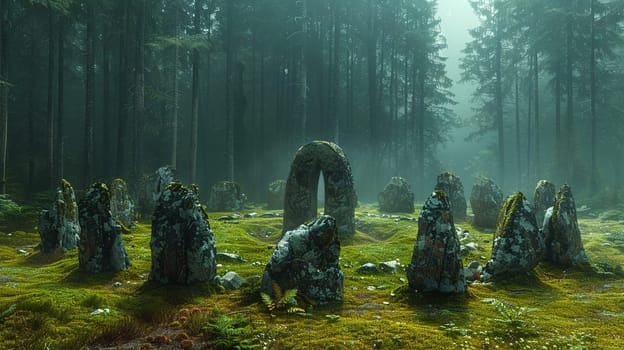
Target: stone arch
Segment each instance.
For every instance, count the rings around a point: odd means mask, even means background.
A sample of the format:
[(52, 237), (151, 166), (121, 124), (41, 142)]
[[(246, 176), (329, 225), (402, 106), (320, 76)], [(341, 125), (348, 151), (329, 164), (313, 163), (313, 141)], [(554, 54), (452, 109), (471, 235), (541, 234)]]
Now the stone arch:
[(350, 165), (342, 149), (336, 144), (325, 141), (314, 141), (299, 148), (292, 162), (285, 190), (283, 228), (283, 232), (294, 229), (310, 219), (317, 218), (317, 194), (320, 175), (322, 171), (325, 187), (325, 214), (336, 218), (337, 230), (340, 235), (352, 235), (355, 231), (355, 225), (354, 216), (357, 199), (353, 183), (353, 178)]

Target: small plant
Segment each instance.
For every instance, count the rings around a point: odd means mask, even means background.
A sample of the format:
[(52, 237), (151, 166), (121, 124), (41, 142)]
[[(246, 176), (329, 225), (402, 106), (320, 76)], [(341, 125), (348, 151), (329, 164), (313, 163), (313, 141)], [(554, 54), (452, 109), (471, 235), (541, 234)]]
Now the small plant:
[(252, 336), (248, 321), (242, 314), (237, 314), (230, 316), (223, 314), (217, 307), (213, 312), (213, 317), (203, 328), (205, 336), (209, 339), (214, 349), (219, 350), (239, 349), (240, 350), (249, 350), (258, 348), (258, 345), (252, 344)]
[(270, 312), (276, 311), (287, 310), (288, 313), (305, 313), (305, 310), (298, 306), (297, 299), (296, 299), (298, 291), (297, 289), (290, 289), (283, 291), (281, 287), (275, 282), (273, 282), (273, 289), (275, 298), (271, 297), (268, 293), (261, 292), (261, 297), (264, 304), (266, 305)]
[(3, 323), (5, 320), (7, 318), (17, 311), (17, 306), (16, 304), (12, 304), (5, 310), (1, 313), (0, 314), (0, 323)]
[(454, 322), (447, 322), (439, 327), (440, 329), (444, 331), (450, 336), (465, 336), (468, 334), (468, 330), (465, 328), (457, 326)]
[(505, 324), (511, 328), (516, 329), (521, 329), (527, 325), (527, 321), (526, 319), (529, 313), (538, 310), (534, 308), (522, 307), (515, 307), (511, 305), (507, 304), (500, 300), (493, 298), (488, 298), (483, 300), (484, 302), (492, 304), (501, 317), (493, 320)]

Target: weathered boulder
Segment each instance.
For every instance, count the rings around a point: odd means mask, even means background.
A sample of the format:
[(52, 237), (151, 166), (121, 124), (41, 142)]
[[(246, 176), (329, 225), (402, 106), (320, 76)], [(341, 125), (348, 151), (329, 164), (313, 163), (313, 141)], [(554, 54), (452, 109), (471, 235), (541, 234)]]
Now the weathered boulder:
[(152, 265), (149, 280), (165, 284), (182, 284), (187, 285), (202, 282), (212, 282), (216, 275), (216, 251), (214, 235), (209, 225), (208, 218), (199, 201), (198, 191), (196, 187), (187, 188), (176, 181), (168, 185), (158, 200), (152, 220), (152, 230), (150, 243), (152, 258)]
[(564, 184), (557, 193), (553, 207), (549, 208), (545, 215), (543, 230), (546, 248), (545, 249), (544, 260), (549, 261), (563, 267), (579, 265), (587, 262), (588, 258), (584, 250), (577, 219), (575, 204), (571, 189), (567, 184)]
[(111, 197), (110, 199), (111, 211), (113, 218), (117, 220), (126, 227), (132, 227), (134, 224), (134, 203), (129, 195), (126, 182), (123, 179), (117, 178), (110, 183), (110, 191)]
[(67, 180), (62, 179), (56, 193), (56, 199), (49, 210), (42, 210), (40, 214), (38, 229), (41, 239), (40, 250), (45, 253), (61, 249), (65, 251), (76, 248), (80, 237), (80, 224), (78, 218), (78, 209), (73, 188)]
[(325, 187), (325, 213), (335, 218), (339, 235), (352, 235), (355, 231), (355, 208), (357, 204), (357, 199), (353, 184), (353, 178), (350, 165), (342, 149), (336, 144), (325, 141), (314, 141), (299, 148), (292, 162), (287, 182), (284, 203), (284, 209), (283, 232), (294, 229), (305, 222), (317, 217), (317, 193), (320, 174), (322, 171)]
[(79, 270), (95, 273), (109, 271), (120, 271), (128, 268), (130, 264), (121, 236), (121, 228), (112, 217), (110, 209), (110, 192), (105, 183), (94, 183), (86, 192), (79, 204), (80, 240), (78, 245), (79, 249)]
[(152, 216), (157, 201), (161, 194), (169, 183), (175, 181), (176, 174), (176, 170), (169, 166), (163, 166), (158, 169), (152, 174), (142, 177), (140, 183), (138, 196), (138, 204), (139, 202), (138, 210), (141, 217), (147, 218)]
[(467, 206), (464, 192), (464, 188), (460, 178), (456, 175), (450, 172), (441, 173), (437, 178), (437, 183), (435, 189), (445, 192), (449, 200), (452, 214), (455, 222), (465, 219)]
[(207, 205), (207, 209), (210, 211), (236, 211), (244, 209), (246, 198), (245, 194), (243, 194), (238, 183), (229, 181), (222, 181), (214, 184), (211, 188), (209, 199)]
[(485, 267), (485, 271), (492, 276), (511, 273), (529, 272), (538, 264), (544, 249), (544, 240), (538, 228), (533, 210), (528, 201), (521, 192), (517, 192), (506, 199), (500, 211), (497, 222), (497, 227), (494, 237), (491, 257)]
[(555, 199), (556, 190), (554, 184), (546, 180), (539, 180), (534, 191), (533, 200), (533, 206), (535, 211), (535, 215), (539, 229), (543, 226), (544, 217), (547, 209), (553, 206)]
[(291, 289), (296, 289), (308, 298), (322, 304), (335, 301), (340, 301), (342, 297), (344, 276), (339, 266), (340, 244), (337, 233), (336, 220), (329, 216), (322, 216), (307, 225), (302, 225), (297, 229), (285, 233), (273, 253), (264, 271), (261, 290), (275, 298), (274, 283), (283, 291)]
[(267, 192), (267, 209), (279, 209), (283, 208), (286, 185), (286, 181), (281, 179), (273, 181), (269, 184)]
[(458, 293), (465, 292), (466, 286), (460, 252), (460, 245), (455, 228), (448, 198), (443, 191), (435, 191), (425, 202), (418, 220), (418, 231), (411, 261), (406, 270), (410, 289), (414, 291), (452, 293)]
[(390, 212), (414, 212), (414, 195), (408, 182), (402, 177), (395, 176), (391, 178), (391, 181), (387, 184), (382, 192), (378, 196), (379, 206), (381, 211)]
[(498, 216), (503, 200), (503, 193), (499, 186), (494, 183), (491, 179), (484, 177), (478, 177), (473, 186), (470, 201), (474, 217), (473, 223), (475, 227), (490, 229), (495, 229)]
[(237, 273), (233, 271), (228, 271), (224, 276), (219, 278), (219, 283), (227, 290), (233, 290), (241, 288), (246, 282), (241, 276)]

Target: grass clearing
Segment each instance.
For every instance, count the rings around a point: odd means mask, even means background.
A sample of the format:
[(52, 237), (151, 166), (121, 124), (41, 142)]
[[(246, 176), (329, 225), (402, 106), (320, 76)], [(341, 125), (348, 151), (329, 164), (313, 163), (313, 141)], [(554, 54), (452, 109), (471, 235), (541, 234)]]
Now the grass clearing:
[[(381, 273), (363, 275), (355, 272), (361, 264), (397, 260), (403, 265), (409, 264), (417, 230), (417, 212), (383, 217), (372, 207), (359, 208), (356, 214), (358, 232), (350, 239), (343, 239), (340, 264), (345, 274), (343, 303), (309, 308), (306, 313), (292, 314), (285, 312), (271, 314), (260, 299), (259, 284), (264, 267), (281, 235), (281, 218), (243, 218), (218, 222), (217, 217), (230, 213), (209, 213), (210, 223), (215, 233), (218, 251), (240, 254), (247, 262), (219, 261), (218, 275), (234, 270), (250, 282), (247, 287), (229, 293), (207, 284), (190, 287), (153, 285), (147, 281), (151, 264), (149, 224), (140, 224), (123, 238), (132, 266), (124, 272), (93, 275), (79, 272), (77, 251), (44, 255), (32, 248), (40, 241), (36, 230), (0, 233), (0, 314), (16, 303), (16, 310), (0, 321), (0, 349), (82, 349), (94, 344), (114, 345), (140, 340), (134, 348), (138, 348), (157, 331), (170, 330), (169, 340), (168, 346), (181, 347), (183, 341), (210, 345), (239, 343), (241, 347), (263, 349), (440, 349), (618, 349), (624, 345), (624, 279), (621, 266), (624, 262), (624, 223), (594, 218), (579, 218), (585, 248), (594, 265), (594, 270), (565, 270), (541, 263), (532, 274), (515, 276), (491, 283), (470, 285), (466, 295), (445, 297), (407, 294), (404, 267), (395, 274)], [(485, 264), (490, 255), (492, 233), (479, 231), (464, 221), (457, 224), (470, 234), (462, 243), (474, 242), (478, 247), (463, 257), (465, 266), (473, 260)], [(511, 321), (501, 311), (524, 310)], [(108, 313), (90, 314), (98, 309), (109, 309)], [(182, 331), (188, 332), (190, 340), (178, 335)], [(164, 346), (153, 339), (152, 348)], [(498, 300), (501, 305), (483, 301)]]

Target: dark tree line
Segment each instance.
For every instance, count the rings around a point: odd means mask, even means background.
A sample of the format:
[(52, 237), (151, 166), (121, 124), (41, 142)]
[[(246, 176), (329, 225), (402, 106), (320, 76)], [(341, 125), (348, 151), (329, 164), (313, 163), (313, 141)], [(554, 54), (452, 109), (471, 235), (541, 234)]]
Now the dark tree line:
[[(372, 199), (392, 175), (406, 176), (421, 195), (429, 190), (437, 173), (444, 170), (436, 156), (437, 147), (448, 140), (451, 129), (459, 123), (451, 111), (453, 100), (442, 51), (445, 47), (435, 0), (236, 0), (0, 0), (0, 168), (3, 191), (22, 196), (53, 188), (62, 175), (82, 188), (92, 181), (123, 177), (135, 186), (142, 175), (166, 164), (174, 165), (183, 181), (198, 183), (203, 190), (215, 181), (230, 179), (240, 182), (253, 199), (261, 201), (268, 182), (285, 177), (291, 157), (299, 146), (316, 138), (339, 142), (351, 160), (361, 198)], [(545, 177), (573, 183), (608, 185), (609, 171), (621, 174), (622, 152), (605, 152), (611, 149), (622, 150), (622, 65), (622, 1), (588, 0), (470, 0), (483, 22), (471, 32), (474, 41), (467, 45), (463, 64), (465, 81), (476, 82), (477, 114), (464, 121), (477, 126), (475, 136), (489, 137), (493, 131), (495, 168), (482, 170), (508, 186), (527, 186), (535, 179)]]
[(594, 192), (605, 186), (616, 186), (620, 183), (614, 175), (622, 172), (622, 101), (617, 101), (622, 91), (621, 79), (624, 68), (622, 58), (624, 1), (578, 0), (469, 0), (481, 21), (479, 26), (471, 31), (473, 41), (467, 44), (463, 61), (463, 79), (478, 84), (474, 96), (477, 106), (474, 118), (480, 125), (474, 136), (485, 136), (495, 132), (496, 169), (491, 169), (498, 181), (509, 186), (524, 187), (532, 186), (539, 178), (550, 178), (559, 183), (567, 182)]
[(0, 120), (7, 144), (0, 158), (9, 192), (24, 195), (52, 188), (62, 175), (81, 186), (97, 180), (124, 177), (134, 185), (142, 175), (168, 163), (177, 168), (182, 179), (206, 187), (213, 182), (229, 178), (241, 182), (248, 193), (260, 200), (268, 183), (286, 174), (289, 161), (299, 145), (315, 139), (337, 141), (351, 157), (356, 175), (362, 174), (359, 185), (377, 192), (392, 174), (406, 176), (419, 186), (439, 168), (434, 149), (447, 139), (448, 131), (456, 121), (449, 108), (453, 101), (441, 51), (445, 45), (436, 14), (436, 1), (342, 0), (299, 1), (149, 0), (100, 1), (88, 0), (1, 0), (0, 52)]

